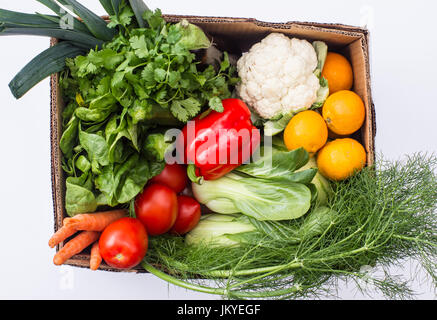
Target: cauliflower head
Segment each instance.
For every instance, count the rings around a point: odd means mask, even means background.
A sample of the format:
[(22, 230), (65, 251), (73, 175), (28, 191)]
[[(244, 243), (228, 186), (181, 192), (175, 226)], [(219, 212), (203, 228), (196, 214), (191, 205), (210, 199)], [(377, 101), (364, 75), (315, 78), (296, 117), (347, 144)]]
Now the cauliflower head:
[(320, 87), (319, 79), (314, 73), (318, 63), (317, 55), (312, 45), (307, 40), (291, 39), (281, 33), (271, 33), (261, 41), (252, 46), (248, 52), (244, 53), (237, 63), (238, 73), (241, 81), (237, 88), (237, 93), (261, 118), (270, 119), (310, 108), (317, 98), (317, 93)]

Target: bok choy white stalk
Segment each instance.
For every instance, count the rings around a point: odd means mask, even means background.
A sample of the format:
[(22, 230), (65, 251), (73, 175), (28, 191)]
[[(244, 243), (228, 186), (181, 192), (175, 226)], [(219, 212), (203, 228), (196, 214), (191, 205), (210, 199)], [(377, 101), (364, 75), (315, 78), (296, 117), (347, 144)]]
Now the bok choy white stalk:
[(321, 206), (314, 209), (300, 221), (295, 220), (283, 222), (271, 221), (261, 221), (239, 214), (226, 215), (220, 214), (211, 214), (204, 216), (196, 227), (186, 235), (185, 242), (188, 245), (205, 245), (217, 247), (232, 247), (241, 245), (241, 244), (257, 246), (275, 247), (275, 241), (282, 237), (287, 239), (287, 241), (296, 244), (319, 235), (327, 228), (331, 222), (335, 220), (337, 213), (327, 207)]

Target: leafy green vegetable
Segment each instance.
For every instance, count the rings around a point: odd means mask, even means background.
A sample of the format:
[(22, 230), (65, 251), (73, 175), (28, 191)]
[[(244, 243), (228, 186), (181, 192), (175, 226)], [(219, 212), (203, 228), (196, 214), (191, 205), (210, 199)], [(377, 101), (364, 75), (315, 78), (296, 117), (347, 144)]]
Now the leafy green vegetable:
[(317, 189), (310, 184), (317, 172), (317, 169), (311, 168), (298, 172), (294, 172), (308, 162), (309, 156), (307, 152), (301, 148), (293, 151), (289, 151), (274, 147), (261, 147), (261, 157), (254, 162), (240, 166), (231, 173), (219, 179), (211, 181), (206, 181), (201, 185), (193, 184), (193, 189), (196, 199), (213, 211), (221, 214), (242, 213), (259, 220), (280, 220), (295, 219), (305, 214), (309, 209), (312, 203), (317, 197)]
[[(189, 50), (193, 50), (206, 49), (211, 46), (211, 42), (202, 30), (197, 26), (188, 22), (187, 20), (183, 19), (183, 20), (175, 25), (175, 26), (180, 34), (180, 38), (179, 43), (183, 46)], [(227, 67), (222, 70), (222, 71), (226, 71)]]
[(310, 183), (314, 177), (318, 169), (312, 169), (306, 170), (300, 173), (295, 173), (295, 171), (305, 165), (309, 159), (309, 154), (302, 148), (291, 151), (282, 150), (276, 147), (261, 147), (260, 154), (260, 158), (256, 161), (236, 168), (235, 171), (257, 178), (289, 182)]
[[(141, 191), (148, 180), (163, 170), (165, 152), (170, 143), (165, 140), (160, 126), (180, 127), (188, 120), (194, 117), (210, 104), (216, 109), (222, 108), (221, 99), (230, 96), (230, 86), (236, 81), (232, 76), (234, 71), (230, 66), (229, 57), (225, 54), (220, 70), (216, 71), (213, 66), (200, 67), (193, 54), (187, 46), (194, 47), (193, 38), (201, 47), (206, 45), (201, 36), (203, 32), (197, 27), (165, 23), (159, 11), (144, 10), (143, 18), (148, 27), (139, 29), (134, 18), (135, 13), (126, 1), (103, 2), (112, 14), (108, 27), (119, 30), (117, 35), (99, 49), (93, 48), (88, 53), (66, 61), (67, 68), (61, 75), (60, 84), (66, 105), (63, 115), (64, 130), (60, 145), (64, 156), (63, 167), (68, 176), (75, 178), (85, 173), (89, 175), (91, 187), (86, 189), (93, 194), (98, 205), (117, 206), (127, 204)], [(69, 187), (66, 199), (73, 199), (77, 190)], [(75, 210), (73, 204), (69, 202), (70, 212)], [(192, 33), (196, 33), (196, 37), (192, 38)], [(136, 9), (141, 10), (141, 4)]]
[(287, 115), (282, 115), (279, 119), (275, 120), (269, 120), (265, 122), (264, 123), (264, 134), (267, 136), (272, 136), (276, 135), (280, 133), (284, 130), (291, 119), (293, 115), (294, 114), (291, 114)]
[(185, 239), (187, 245), (197, 245), (220, 246), (234, 246), (239, 244), (240, 242), (232, 240), (229, 235), (232, 235), (251, 232), (257, 230), (248, 220), (245, 216), (239, 215), (230, 215), (210, 214), (212, 215), (202, 216), (201, 220), (197, 226), (191, 231), (187, 235)]
[(95, 179), (96, 188), (100, 190), (106, 197), (108, 205), (115, 206), (121, 203), (126, 203), (133, 199), (137, 194), (141, 192), (148, 179), (151, 178), (149, 167), (147, 161), (142, 161), (138, 155), (139, 154), (134, 154), (123, 163), (116, 165), (112, 164), (104, 167), (101, 174)]
[(97, 174), (101, 172), (100, 169), (101, 167), (109, 165), (109, 149), (104, 137), (97, 134), (88, 133), (79, 129), (79, 139), (81, 147), (87, 152), (89, 159), (91, 163), (93, 173)]
[(322, 107), (325, 101), (329, 95), (329, 87), (328, 82), (321, 74), (327, 57), (328, 49), (327, 45), (321, 41), (314, 41), (313, 46), (317, 54), (318, 64), (316, 69), (314, 73), (319, 79), (320, 84), (320, 88), (317, 93), (317, 98), (311, 107), (311, 109), (316, 109)]
[(158, 161), (164, 161), (166, 153), (170, 151), (172, 145), (172, 141), (168, 141), (165, 136), (165, 134), (159, 133), (153, 133), (148, 135), (146, 142), (144, 146), (145, 151), (148, 156)]
[(72, 156), (73, 150), (73, 149), (76, 145), (77, 141), (77, 137), (79, 125), (79, 120), (76, 116), (72, 116), (69, 121), (61, 137), (60, 142), (60, 148), (64, 155), (70, 158)]
[[(411, 258), (418, 259), (436, 286), (437, 254), (437, 160), (436, 156), (418, 154), (401, 161), (391, 162), (379, 160), (376, 167), (366, 168), (346, 181), (334, 183), (334, 193), (329, 199), (328, 208), (316, 207), (309, 213), (298, 219), (284, 222), (250, 220), (265, 237), (255, 244), (248, 234), (227, 235), (234, 240), (239, 240), (240, 246), (186, 245), (184, 238), (173, 236), (152, 238), (150, 249), (142, 265), (147, 271), (170, 283), (193, 290), (235, 298), (272, 298), (299, 299), (307, 297), (335, 296), (338, 288), (335, 284), (340, 279), (358, 283), (357, 289), (371, 295), (378, 291), (390, 299), (411, 298), (415, 292), (409, 286), (410, 279), (391, 275), (388, 268)], [(363, 265), (377, 266), (383, 269), (382, 277), (373, 277), (360, 271)], [(360, 282), (366, 280), (373, 282), (373, 286), (361, 286)], [(161, 270), (173, 270), (170, 275)], [(153, 266), (159, 264), (161, 271)], [(242, 240), (249, 241), (246, 246)]]
[(93, 50), (86, 56), (80, 56), (69, 62), (72, 77), (81, 83), (81, 92), (85, 100), (89, 100), (87, 90), (103, 77), (110, 79), (109, 88), (105, 88), (107, 93), (123, 106), (128, 107), (128, 112), (134, 123), (145, 121), (152, 110), (157, 108), (168, 109), (180, 122), (185, 122), (200, 113), (205, 103), (215, 110), (222, 109), (221, 100), (230, 96), (229, 84), (236, 82), (232, 75), (235, 70), (229, 63), (229, 58), (225, 54), (223, 68), (217, 73), (211, 65), (200, 71), (195, 60), (195, 55), (189, 51), (195, 48), (203, 48), (211, 44), (201, 29), (186, 22), (178, 24), (171, 24), (164, 21), (159, 10), (154, 13), (149, 10), (145, 11), (143, 17), (150, 27), (145, 29), (136, 29), (131, 27), (131, 21), (134, 14), (129, 6), (120, 7), (121, 13), (112, 17), (110, 27), (121, 27), (120, 33), (110, 42), (106, 43), (103, 49), (98, 51)]
[(118, 0), (111, 0), (111, 1), (113, 8), (114, 14), (110, 16), (110, 20), (111, 20), (108, 25), (109, 28), (114, 28), (118, 26), (121, 29), (125, 28), (132, 23), (132, 18), (134, 14), (131, 7), (127, 5), (126, 1)]
[(294, 172), (308, 162), (309, 156), (303, 148), (293, 151), (288, 151), (273, 147), (263, 147), (261, 157), (254, 162), (240, 166), (231, 173), (219, 179), (211, 181), (206, 181), (201, 185), (193, 183), (193, 189), (196, 199), (213, 211), (222, 214), (241, 213), (259, 220), (280, 220), (295, 219), (305, 214), (309, 209), (316, 195), (316, 189), (312, 187), (311, 183), (318, 169), (309, 169), (298, 172)]
[[(319, 205), (326, 205), (331, 195), (332, 197), (333, 191), (330, 182), (318, 172), (311, 181), (317, 190), (317, 200), (316, 200)], [(314, 157), (309, 159), (307, 164), (297, 170), (296, 170), (295, 174), (304, 173), (310, 169), (318, 170), (316, 161)]]
[(68, 177), (66, 180), (66, 196), (65, 203), (66, 210), (68, 215), (73, 216), (77, 214), (84, 213), (94, 212), (97, 208), (97, 201), (93, 192), (93, 185), (91, 180), (91, 176), (85, 173), (78, 177)]
[(83, 155), (80, 155), (77, 159), (75, 164), (77, 168), (83, 172), (84, 173), (88, 173), (91, 168), (91, 164), (89, 160)]
[[(209, 181), (205, 181), (201, 186), (193, 182), (193, 191), (197, 200), (215, 212), (220, 213), (242, 213), (260, 220), (278, 220), (295, 219), (305, 214), (310, 208), (312, 196), (311, 190), (305, 185), (301, 183), (279, 181), (247, 177), (243, 177), (236, 174), (228, 174), (220, 179)], [(224, 209), (221, 207), (225, 201)]]
[[(0, 9), (0, 35), (33, 35), (53, 37), (65, 41), (43, 52), (28, 64), (12, 81), (9, 86), (13, 94), (17, 99), (21, 97), (31, 88), (49, 75), (63, 70), (65, 66), (65, 58), (74, 57), (96, 48), (101, 48), (104, 42), (112, 40), (117, 33), (116, 26), (127, 28), (131, 22), (132, 10), (125, 0), (101, 0), (100, 2), (114, 20), (109, 25), (100, 17), (75, 0), (58, 0), (61, 4), (70, 6), (81, 19), (72, 16), (68, 13), (54, 0), (36, 0), (54, 12), (57, 16), (41, 14), (30, 14)], [(109, 69), (125, 58), (121, 55), (111, 57), (110, 52), (104, 52), (98, 57), (105, 67)], [(88, 64), (85, 60), (81, 72), (98, 72), (93, 60)], [(136, 14), (147, 8), (141, 0), (131, 1)], [(141, 17), (137, 17), (141, 26)], [(95, 117), (96, 110), (93, 111)]]
[(326, 60), (328, 52), (328, 46), (322, 41), (314, 41), (312, 44), (316, 52), (317, 56), (318, 63), (314, 73), (317, 77), (320, 77)]

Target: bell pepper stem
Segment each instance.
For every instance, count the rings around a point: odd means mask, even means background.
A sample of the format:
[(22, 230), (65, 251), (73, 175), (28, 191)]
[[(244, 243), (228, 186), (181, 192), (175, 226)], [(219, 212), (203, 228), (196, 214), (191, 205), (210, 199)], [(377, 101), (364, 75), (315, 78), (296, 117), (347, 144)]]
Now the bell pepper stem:
[(203, 184), (204, 180), (203, 176), (200, 176), (200, 177), (196, 175), (196, 168), (194, 164), (189, 164), (187, 168), (187, 174), (190, 180), (195, 183), (200, 185)]

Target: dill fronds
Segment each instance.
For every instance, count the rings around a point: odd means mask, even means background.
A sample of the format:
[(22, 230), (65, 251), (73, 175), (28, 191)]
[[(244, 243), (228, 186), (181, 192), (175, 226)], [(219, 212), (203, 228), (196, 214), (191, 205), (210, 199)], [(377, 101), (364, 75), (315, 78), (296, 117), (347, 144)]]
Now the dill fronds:
[[(328, 206), (338, 214), (318, 237), (303, 238), (297, 244), (294, 236), (272, 237), (260, 234), (257, 244), (228, 248), (221, 248), (206, 246), (186, 246), (182, 238), (169, 236), (152, 239), (148, 257), (142, 264), (146, 270), (171, 283), (190, 289), (238, 299), (292, 299), (335, 295), (338, 280), (355, 281), (359, 290), (371, 295), (367, 286), (362, 286), (363, 281), (371, 281), (374, 287), (390, 299), (411, 298), (415, 293), (407, 286), (412, 279), (402, 279), (387, 272), (390, 266), (410, 258), (417, 259), (431, 277), (433, 284), (437, 286), (437, 176), (437, 159), (436, 155), (416, 154), (401, 161), (391, 162), (380, 159), (374, 167), (364, 169), (346, 181), (333, 184), (334, 194), (329, 200)], [(360, 271), (362, 266), (383, 267), (384, 277), (372, 277)], [(299, 219), (282, 223), (285, 231), (294, 224), (299, 225), (305, 222), (306, 215)]]

